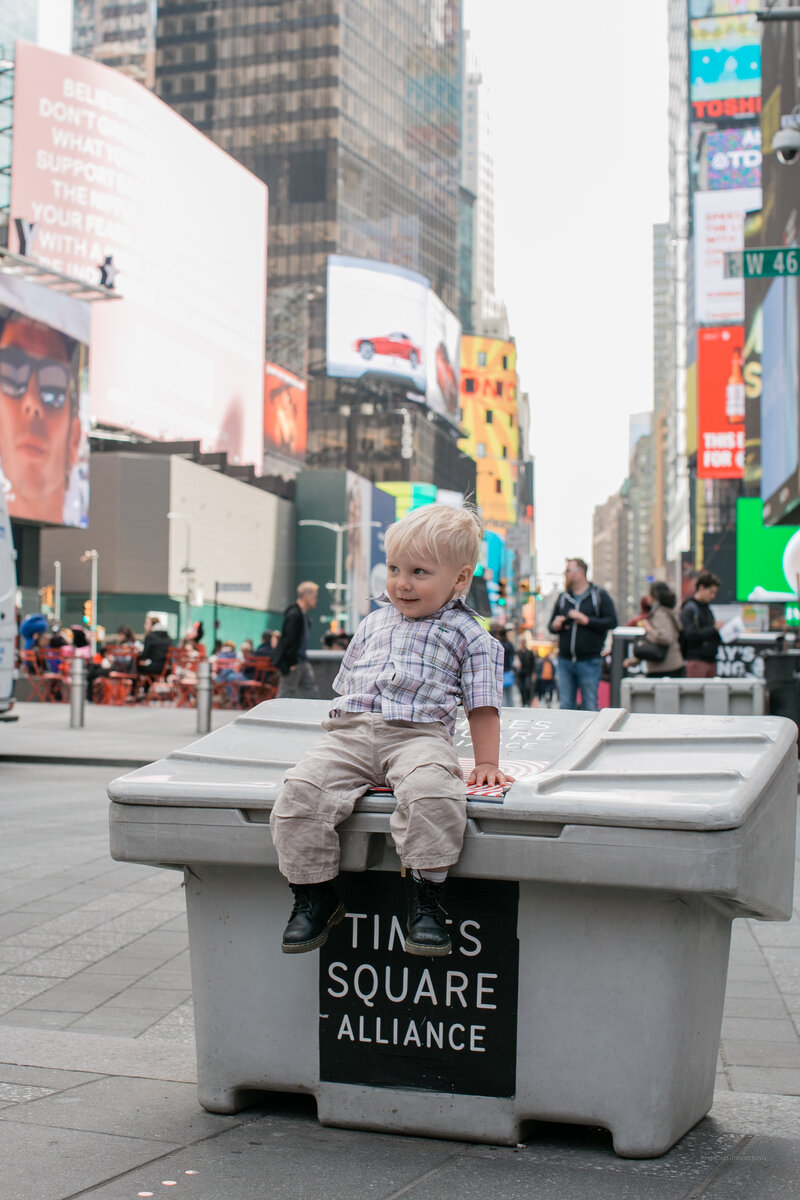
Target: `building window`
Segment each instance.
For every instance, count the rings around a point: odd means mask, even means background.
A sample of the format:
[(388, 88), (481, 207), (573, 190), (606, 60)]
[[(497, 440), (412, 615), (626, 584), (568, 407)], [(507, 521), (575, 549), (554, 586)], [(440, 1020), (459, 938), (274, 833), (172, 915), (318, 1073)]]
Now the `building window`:
[(503, 382), (499, 379), (496, 383), (496, 394), (500, 397), (503, 393)]
[(487, 424), (493, 424), (493, 410), (487, 408), (485, 418)]
[(464, 389), (466, 393), (475, 393), (475, 381), (474, 377), (466, 377), (464, 381)]
[(477, 355), (477, 362), (478, 366), (482, 367), (486, 366), (486, 351), (479, 351)]
[(290, 155), (289, 174), (289, 202), (311, 202), (324, 201), (326, 197), (326, 155), (324, 151), (296, 152)]
[(502, 366), (504, 370), (509, 370), (509, 357), (505, 355), (502, 358)]
[(502, 482), (499, 478), (495, 482), (495, 487), (497, 495), (502, 493)]
[(486, 455), (486, 444), (480, 442), (476, 444), (476, 458), (484, 458)]
[(508, 447), (505, 445), (503, 445), (502, 450), (502, 456), (504, 459), (508, 457)]

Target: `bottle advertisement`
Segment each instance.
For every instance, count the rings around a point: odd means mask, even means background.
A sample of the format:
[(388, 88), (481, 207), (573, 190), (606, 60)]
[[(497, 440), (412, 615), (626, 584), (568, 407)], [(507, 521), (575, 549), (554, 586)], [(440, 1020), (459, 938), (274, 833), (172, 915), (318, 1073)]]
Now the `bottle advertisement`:
[(742, 325), (702, 328), (698, 332), (698, 431), (697, 476), (703, 479), (734, 479), (743, 477), (745, 446), (745, 383), (743, 374), (744, 356), (744, 331)]

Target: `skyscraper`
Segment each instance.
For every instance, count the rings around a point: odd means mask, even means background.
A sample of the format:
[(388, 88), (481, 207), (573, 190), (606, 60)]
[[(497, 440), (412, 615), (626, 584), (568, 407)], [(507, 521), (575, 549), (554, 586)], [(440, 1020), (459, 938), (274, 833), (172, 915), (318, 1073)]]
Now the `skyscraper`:
[(74, 0), (73, 39), (73, 52), (115, 68), (151, 89), (155, 80), (155, 50), (156, 0)]
[[(417, 404), (402, 408), (394, 392), (327, 378), (325, 373), (326, 311), (324, 296), (328, 255), (339, 254), (387, 262), (422, 274), (451, 311), (459, 307), (459, 168), (461, 80), (461, 0), (258, 0), (246, 6), (238, 0), (163, 0), (158, 5), (156, 93), (265, 182), (271, 191), (268, 267), (268, 357), (309, 377), (309, 463), (377, 471), (383, 479), (423, 472), (451, 459), (456, 436)], [(381, 442), (408, 443), (409, 421), (415, 452), (398, 457), (391, 450), (379, 471), (365, 447), (376, 444), (370, 426), (381, 425)], [(208, 231), (216, 246), (224, 246), (224, 230)], [(447, 487), (457, 487), (457, 479), (448, 471)], [(280, 344), (271, 344), (269, 329), (276, 332)]]

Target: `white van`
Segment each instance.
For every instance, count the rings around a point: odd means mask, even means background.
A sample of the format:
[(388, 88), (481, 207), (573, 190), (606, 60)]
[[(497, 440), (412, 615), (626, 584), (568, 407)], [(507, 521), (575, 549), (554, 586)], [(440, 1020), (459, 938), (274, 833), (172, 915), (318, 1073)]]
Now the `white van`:
[(13, 697), (15, 674), (15, 640), (17, 635), (16, 612), (17, 579), (16, 570), (16, 552), (13, 545), (10, 520), (4, 493), (0, 487), (0, 720), (9, 719), (8, 715), (14, 703)]

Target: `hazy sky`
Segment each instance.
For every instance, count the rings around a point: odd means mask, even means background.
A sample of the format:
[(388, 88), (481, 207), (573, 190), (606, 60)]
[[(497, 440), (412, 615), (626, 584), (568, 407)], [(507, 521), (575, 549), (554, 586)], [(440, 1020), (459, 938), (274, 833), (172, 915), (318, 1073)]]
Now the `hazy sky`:
[(628, 471), (628, 414), (652, 409), (652, 226), (668, 218), (667, 146), (667, 0), (464, 0), (464, 22), (490, 95), (495, 158), (497, 291), (506, 301), (517, 346), (521, 390), (529, 392), (533, 410), (531, 448), (536, 461), (537, 542), (540, 581), (547, 590), (569, 554), (591, 558), (592, 509), (620, 487)]

